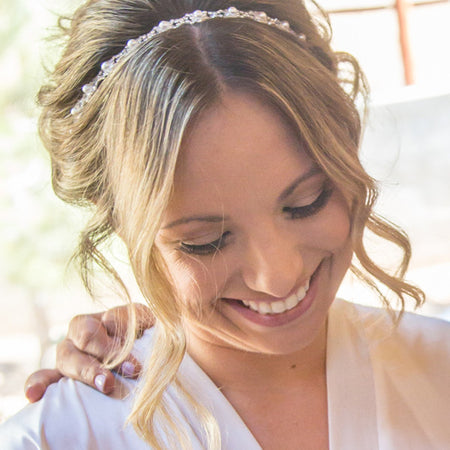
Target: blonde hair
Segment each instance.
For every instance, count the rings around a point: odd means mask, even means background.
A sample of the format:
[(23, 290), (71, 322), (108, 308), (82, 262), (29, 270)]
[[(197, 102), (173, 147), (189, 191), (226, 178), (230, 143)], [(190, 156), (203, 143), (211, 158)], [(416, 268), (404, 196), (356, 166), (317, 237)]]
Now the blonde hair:
[[(226, 87), (255, 94), (278, 110), (302, 138), (311, 156), (345, 196), (351, 208), (353, 245), (356, 263), (351, 269), (375, 290), (380, 282), (395, 294), (403, 307), (406, 295), (421, 304), (423, 292), (402, 280), (410, 259), (409, 240), (402, 231), (376, 215), (372, 210), (377, 196), (376, 184), (363, 168), (358, 157), (361, 123), (355, 102), (366, 95), (364, 78), (356, 61), (349, 55), (331, 51), (329, 25), (324, 14), (320, 22), (312, 18), (303, 3), (295, 0), (243, 0), (234, 2), (215, 0), (90, 0), (76, 11), (67, 28), (63, 28), (67, 41), (62, 57), (39, 95), (42, 112), (40, 123), (41, 136), (51, 156), (53, 186), (57, 195), (67, 202), (92, 207), (92, 217), (82, 234), (77, 254), (84, 283), (91, 291), (90, 274), (93, 262), (105, 269), (126, 289), (115, 270), (102, 253), (100, 245), (116, 232), (125, 243), (137, 282), (157, 321), (157, 331), (150, 364), (130, 418), (138, 432), (156, 449), (163, 445), (154, 428), (155, 419), (160, 416), (166, 424), (171, 448), (186, 445), (183, 427), (172, 418), (163, 398), (164, 389), (176, 380), (176, 374), (185, 352), (185, 341), (179, 309), (169, 274), (154, 242), (172, 191), (175, 166), (182, 141), (200, 112), (220, 101)], [(307, 36), (304, 42), (283, 31), (253, 21), (215, 20), (162, 33), (138, 47), (125, 57), (102, 84), (76, 120), (69, 112), (81, 95), (81, 87), (96, 75), (102, 62), (121, 51), (127, 41), (147, 32), (160, 21), (179, 17), (196, 9), (213, 10), (230, 7), (266, 11), (269, 16), (289, 21), (294, 30)], [(366, 229), (398, 246), (404, 254), (395, 273), (389, 273), (373, 262), (365, 250), (363, 236)], [(220, 448), (220, 435), (217, 424), (209, 412), (190, 397), (204, 425), (205, 439), (211, 448)], [(126, 353), (135, 335), (131, 332)], [(389, 301), (379, 292), (387, 307)]]

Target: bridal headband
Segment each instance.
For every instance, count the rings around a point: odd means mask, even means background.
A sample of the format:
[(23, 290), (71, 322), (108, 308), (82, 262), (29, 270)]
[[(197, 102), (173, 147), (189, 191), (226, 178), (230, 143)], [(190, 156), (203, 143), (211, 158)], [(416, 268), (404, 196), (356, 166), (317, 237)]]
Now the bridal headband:
[(306, 40), (305, 34), (298, 34), (291, 29), (289, 22), (270, 17), (264, 11), (241, 11), (234, 7), (214, 11), (203, 11), (197, 10), (191, 13), (186, 14), (180, 18), (167, 21), (162, 21), (147, 33), (136, 38), (129, 40), (122, 51), (101, 64), (101, 70), (93, 80), (82, 87), (82, 96), (71, 110), (73, 116), (79, 116), (84, 106), (88, 103), (98, 88), (100, 84), (114, 69), (121, 59), (129, 53), (135, 47), (146, 42), (155, 36), (170, 30), (178, 28), (183, 25), (201, 23), (212, 19), (223, 18), (239, 18), (248, 19), (275, 27), (291, 34), (301, 40)]

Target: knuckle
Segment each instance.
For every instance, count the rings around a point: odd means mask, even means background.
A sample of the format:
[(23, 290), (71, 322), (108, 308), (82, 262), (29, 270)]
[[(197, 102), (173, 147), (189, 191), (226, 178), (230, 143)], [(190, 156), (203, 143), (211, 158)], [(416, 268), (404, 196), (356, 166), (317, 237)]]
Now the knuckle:
[(67, 375), (69, 372), (67, 367), (70, 367), (70, 363), (73, 358), (73, 353), (75, 349), (73, 343), (67, 338), (61, 342), (57, 345), (56, 352), (56, 366), (58, 370)]
[(90, 384), (94, 383), (94, 378), (96, 373), (94, 365), (91, 363), (89, 364), (83, 365), (83, 366), (79, 368), (79, 376), (81, 380)]
[(101, 325), (98, 320), (92, 318), (88, 316), (85, 316), (84, 319), (79, 321), (73, 335), (73, 341), (75, 345), (78, 349), (82, 351), (86, 351), (90, 343), (98, 336), (101, 329)]
[(76, 315), (70, 320), (69, 325), (69, 332), (75, 330), (84, 322), (85, 322), (88, 317), (87, 315)]
[(70, 353), (69, 342), (70, 342), (68, 338), (65, 338), (64, 340), (58, 343), (56, 347), (56, 351), (57, 359), (66, 359)]
[(117, 307), (105, 311), (102, 315), (102, 319), (101, 317), (102, 322), (117, 322), (122, 316), (124, 312), (122, 307)]
[(94, 339), (95, 333), (92, 333), (92, 331), (83, 329), (84, 330), (80, 330), (76, 340), (76, 345), (78, 349), (82, 351), (86, 351), (89, 345), (92, 341)]

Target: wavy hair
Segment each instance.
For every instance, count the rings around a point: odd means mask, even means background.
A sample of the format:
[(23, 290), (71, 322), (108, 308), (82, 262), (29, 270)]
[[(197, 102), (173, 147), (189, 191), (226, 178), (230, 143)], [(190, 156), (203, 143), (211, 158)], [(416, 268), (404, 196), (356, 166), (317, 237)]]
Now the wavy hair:
[[(373, 208), (377, 195), (377, 185), (361, 165), (358, 155), (362, 123), (355, 102), (366, 97), (366, 83), (357, 63), (349, 54), (333, 52), (330, 46), (331, 33), (327, 16), (315, 5), (314, 16), (299, 0), (89, 0), (77, 10), (68, 23), (61, 22), (65, 45), (62, 56), (39, 93), (39, 102), (42, 108), (39, 126), (41, 137), (51, 157), (53, 186), (56, 194), (66, 202), (89, 207), (92, 215), (82, 234), (76, 255), (86, 287), (92, 292), (91, 275), (93, 264), (102, 267), (126, 289), (125, 285), (102, 252), (102, 244), (115, 233), (126, 243), (134, 275), (146, 301), (158, 322), (153, 352), (130, 418), (139, 433), (155, 448), (188, 446), (183, 426), (172, 417), (162, 395), (170, 382), (177, 382), (176, 374), (185, 352), (185, 341), (179, 305), (170, 299), (176, 297), (168, 270), (155, 244), (155, 238), (172, 191), (175, 167), (182, 141), (196, 117), (207, 108), (217, 103), (226, 88), (254, 94), (278, 110), (303, 140), (310, 155), (347, 199), (351, 212), (354, 257), (353, 272), (377, 291), (388, 307), (390, 303), (379, 289), (380, 283), (394, 293), (403, 307), (406, 295), (421, 304), (423, 292), (403, 280), (411, 253), (408, 239), (404, 232), (375, 214)], [(270, 16), (289, 21), (293, 30), (306, 36), (305, 42), (281, 30), (249, 20), (219, 19), (178, 28), (158, 35), (129, 53), (102, 83), (76, 120), (69, 112), (81, 95), (81, 87), (92, 80), (99, 70), (100, 64), (121, 51), (128, 40), (146, 33), (160, 21), (180, 17), (195, 10), (219, 10), (230, 6), (243, 10), (262, 10)], [(363, 239), (366, 229), (398, 246), (404, 255), (393, 273), (383, 270), (367, 253)], [(210, 448), (220, 448), (220, 435), (217, 423), (208, 411), (191, 398), (204, 426), (205, 440)], [(165, 445), (155, 427), (156, 418), (167, 425)], [(125, 353), (130, 349), (135, 334), (131, 331)]]

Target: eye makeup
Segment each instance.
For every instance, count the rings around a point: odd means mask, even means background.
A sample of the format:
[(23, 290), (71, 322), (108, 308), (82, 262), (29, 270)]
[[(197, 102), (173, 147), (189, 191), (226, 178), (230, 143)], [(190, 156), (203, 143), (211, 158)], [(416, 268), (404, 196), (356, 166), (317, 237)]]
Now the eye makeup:
[(231, 234), (231, 232), (227, 231), (221, 235), (219, 239), (205, 244), (200, 244), (198, 245), (181, 242), (179, 248), (182, 251), (187, 254), (200, 255), (208, 255), (212, 254), (221, 249), (226, 245), (226, 240), (227, 236)]
[(333, 188), (325, 184), (321, 191), (314, 201), (306, 205), (301, 206), (297, 207), (283, 207), (283, 213), (289, 214), (290, 218), (294, 220), (306, 218), (314, 215), (326, 206), (333, 192)]
[[(321, 211), (327, 204), (333, 192), (333, 188), (326, 181), (321, 190), (313, 201), (305, 205), (296, 207), (283, 207), (282, 212), (287, 214), (291, 220), (305, 219), (314, 215)], [(227, 244), (228, 236), (232, 234), (230, 231), (226, 231), (217, 239), (205, 244), (192, 244), (184, 242), (181, 242), (178, 249), (187, 254), (192, 255), (205, 256), (213, 254), (219, 250), (223, 249)]]

